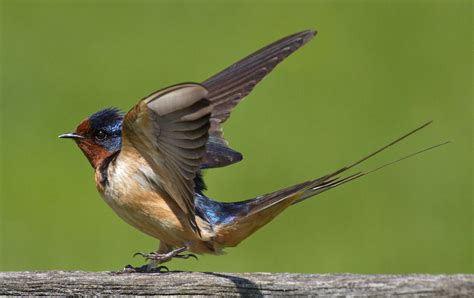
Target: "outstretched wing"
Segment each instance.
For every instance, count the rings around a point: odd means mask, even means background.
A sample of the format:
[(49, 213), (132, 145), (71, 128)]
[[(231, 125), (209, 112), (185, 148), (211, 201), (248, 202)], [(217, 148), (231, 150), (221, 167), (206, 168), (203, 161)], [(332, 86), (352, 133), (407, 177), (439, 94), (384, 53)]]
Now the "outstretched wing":
[(194, 194), (195, 190), (194, 179), (202, 161), (202, 158), (206, 151), (206, 145), (210, 125), (209, 120), (212, 108), (207, 98), (208, 91), (202, 85), (189, 83), (174, 86), (158, 91), (143, 99), (131, 110), (125, 115), (122, 131), (123, 135), (122, 154), (133, 147), (145, 158), (156, 174), (164, 191), (169, 195), (186, 214), (194, 230), (199, 233), (195, 220)]
[(210, 120), (210, 125), (208, 148), (203, 160), (202, 168), (207, 168), (222, 167), (239, 161), (243, 158), (240, 153), (228, 147), (228, 142), (224, 139), (221, 124), (225, 122), (229, 117), (232, 109), (246, 96), (250, 93), (255, 86), (283, 60), (315, 36), (316, 31), (306, 30), (286, 37), (275, 42), (259, 50), (227, 68), (219, 73), (204, 81), (202, 84), (209, 92), (207, 97), (212, 106), (212, 112)]

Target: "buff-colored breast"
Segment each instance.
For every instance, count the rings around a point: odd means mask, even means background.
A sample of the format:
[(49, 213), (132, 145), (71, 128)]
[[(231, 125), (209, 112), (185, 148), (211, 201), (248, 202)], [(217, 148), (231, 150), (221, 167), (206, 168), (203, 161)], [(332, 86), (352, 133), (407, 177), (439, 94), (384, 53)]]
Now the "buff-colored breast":
[[(126, 222), (141, 231), (171, 246), (179, 247), (186, 246), (192, 251), (199, 253), (210, 253), (208, 242), (213, 236), (210, 230), (202, 220), (197, 220), (202, 229), (201, 238), (191, 228), (185, 214), (179, 207), (160, 187), (160, 182), (156, 175), (141, 156), (121, 153), (111, 162), (107, 171), (107, 184), (103, 187), (98, 184), (97, 188), (108, 205)], [(96, 181), (100, 181), (101, 173), (97, 169), (96, 174)]]

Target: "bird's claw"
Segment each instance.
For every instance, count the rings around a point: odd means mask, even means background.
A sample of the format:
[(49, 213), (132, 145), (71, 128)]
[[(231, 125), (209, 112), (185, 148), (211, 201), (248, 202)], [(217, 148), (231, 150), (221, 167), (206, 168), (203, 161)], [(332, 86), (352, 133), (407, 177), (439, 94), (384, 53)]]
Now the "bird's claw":
[(198, 259), (199, 258), (195, 255), (190, 253), (191, 254), (179, 254), (173, 257), (176, 257), (174, 258), (189, 259), (191, 257), (196, 259), (197, 261)]

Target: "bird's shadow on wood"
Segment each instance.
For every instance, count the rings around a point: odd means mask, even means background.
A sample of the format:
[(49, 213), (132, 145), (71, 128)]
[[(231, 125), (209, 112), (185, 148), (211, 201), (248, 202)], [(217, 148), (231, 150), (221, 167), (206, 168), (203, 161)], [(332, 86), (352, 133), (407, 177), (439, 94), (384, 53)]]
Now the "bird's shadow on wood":
[(240, 277), (224, 274), (220, 273), (208, 272), (202, 272), (202, 273), (224, 278), (229, 280), (234, 283), (235, 286), (240, 295), (240, 296), (245, 297), (251, 296), (252, 297), (263, 297), (263, 295), (260, 290), (258, 285), (248, 279)]
[[(199, 272), (201, 273), (223, 278), (230, 280), (235, 286), (238, 292), (241, 297), (264, 297), (264, 295), (262, 294), (258, 285), (250, 280), (245, 278), (234, 276), (226, 274), (210, 272)], [(162, 272), (162, 274), (185, 273), (188, 271), (177, 271), (173, 270), (173, 271)]]
[[(221, 273), (207, 272), (201, 272), (202, 274), (206, 274), (227, 279), (231, 281), (235, 286), (240, 296), (249, 297), (262, 297), (264, 296), (261, 292), (258, 285), (248, 279), (244, 278)], [(126, 274), (146, 274), (155, 273), (162, 274), (185, 273), (189, 271), (172, 270), (171, 271), (145, 272), (127, 272), (121, 271), (113, 272), (111, 273), (115, 275)]]

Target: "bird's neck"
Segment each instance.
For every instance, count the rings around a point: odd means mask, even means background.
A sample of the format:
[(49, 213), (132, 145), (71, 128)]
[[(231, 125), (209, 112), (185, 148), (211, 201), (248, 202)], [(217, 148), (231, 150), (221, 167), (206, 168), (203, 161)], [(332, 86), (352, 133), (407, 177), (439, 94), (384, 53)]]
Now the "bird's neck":
[(94, 169), (97, 169), (105, 160), (117, 152), (111, 152), (100, 146), (87, 142), (79, 142), (78, 145)]

